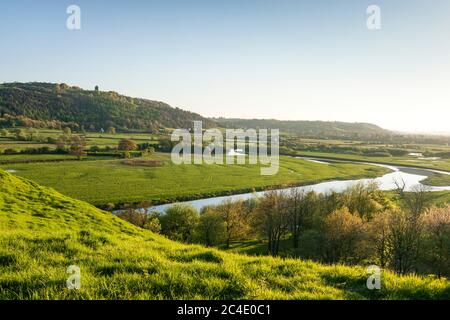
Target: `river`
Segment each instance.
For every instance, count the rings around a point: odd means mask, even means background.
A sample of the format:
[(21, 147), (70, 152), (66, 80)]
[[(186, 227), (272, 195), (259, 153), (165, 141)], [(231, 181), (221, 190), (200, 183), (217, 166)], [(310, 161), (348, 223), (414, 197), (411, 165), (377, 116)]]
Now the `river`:
[[(434, 174), (438, 173), (450, 175), (450, 173), (437, 170), (408, 167), (380, 164), (376, 163), (364, 162), (367, 164), (388, 168), (392, 171), (378, 178), (349, 180), (335, 180), (309, 185), (282, 189), (287, 191), (294, 188), (302, 190), (313, 191), (318, 193), (341, 192), (349, 187), (357, 184), (363, 182), (363, 183), (376, 182), (381, 190), (393, 190), (397, 188), (396, 182), (405, 186), (404, 190), (409, 191), (418, 186), (422, 186), (421, 181)], [(208, 205), (217, 205), (228, 199), (235, 200), (246, 200), (256, 196), (264, 195), (265, 191), (260, 192), (239, 194), (235, 195), (208, 198), (183, 202), (185, 204), (190, 204), (199, 210)], [(173, 204), (165, 204), (148, 208), (148, 212), (155, 211), (162, 212)], [(305, 160), (328, 165), (334, 160), (326, 161), (328, 160), (303, 157), (298, 157)], [(426, 186), (429, 191), (439, 191), (450, 190), (450, 186), (440, 187), (436, 187)], [(353, 161), (344, 161), (348, 163)]]

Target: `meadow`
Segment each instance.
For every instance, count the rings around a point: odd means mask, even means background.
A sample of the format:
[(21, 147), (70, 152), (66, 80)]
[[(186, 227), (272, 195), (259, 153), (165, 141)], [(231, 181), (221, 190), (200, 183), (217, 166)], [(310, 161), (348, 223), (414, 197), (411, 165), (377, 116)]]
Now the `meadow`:
[[(100, 210), (84, 202), (72, 199), (51, 189), (17, 177), (0, 170), (0, 299), (213, 299), (450, 299), (450, 284), (448, 280), (413, 275), (401, 276), (382, 270), (382, 290), (367, 290), (366, 283), (368, 275), (362, 266), (325, 265), (308, 261), (267, 257), (255, 257), (225, 252), (196, 245), (186, 245), (174, 242), (143, 229), (138, 228), (106, 212)], [(79, 266), (81, 273), (81, 286), (79, 290), (68, 290), (65, 283), (69, 275), (65, 272), (70, 265)]]
[(116, 160), (69, 161), (52, 163), (41, 163), (9, 164), (0, 166), (3, 170), (15, 170), (18, 175), (53, 188), (66, 195), (100, 206), (104, 206), (111, 203), (115, 204), (138, 203), (145, 200), (150, 200), (156, 203), (172, 202), (193, 199), (236, 193), (250, 192), (263, 189), (287, 186), (311, 184), (327, 180), (336, 180), (378, 177), (389, 171), (384, 168), (362, 164), (342, 163), (336, 163), (325, 165), (288, 157), (280, 157), (280, 165), (279, 172), (272, 176), (261, 176), (259, 165), (206, 165), (174, 165), (170, 160), (170, 154), (157, 153), (151, 156), (138, 159), (144, 159), (164, 161), (165, 165), (161, 167), (133, 166), (124, 164), (122, 159)]
[(74, 156), (66, 154), (37, 154), (33, 155), (27, 154), (14, 154), (12, 155), (0, 155), (0, 163), (18, 163), (28, 161), (30, 162), (47, 161), (62, 160), (60, 161), (73, 160), (77, 160), (76, 156)]
[(437, 174), (430, 177), (429, 177), (423, 181), (424, 184), (434, 186), (449, 186), (450, 184), (450, 175), (446, 174)]
[(326, 159), (347, 160), (378, 163), (422, 168), (439, 170), (448, 171), (450, 172), (450, 159), (429, 159), (417, 157), (409, 156), (393, 157), (395, 156), (387, 157), (364, 156), (339, 153), (316, 152), (306, 151), (302, 151), (300, 152), (296, 152), (292, 155), (301, 156), (322, 158)]

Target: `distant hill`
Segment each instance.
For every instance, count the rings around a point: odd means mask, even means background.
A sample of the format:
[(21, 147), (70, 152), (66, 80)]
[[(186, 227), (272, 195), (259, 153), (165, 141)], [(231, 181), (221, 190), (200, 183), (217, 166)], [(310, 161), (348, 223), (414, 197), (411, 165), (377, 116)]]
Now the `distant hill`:
[(84, 90), (78, 87), (63, 84), (43, 83), (7, 83), (0, 85), (0, 117), (3, 118), (0, 124), (39, 127), (55, 127), (68, 126), (92, 131), (114, 127), (120, 131), (137, 131), (156, 132), (162, 128), (192, 128), (194, 120), (202, 120), (204, 129), (219, 126), (227, 128), (258, 128), (279, 129), (283, 133), (288, 133), (300, 135), (304, 137), (336, 139), (364, 139), (383, 138), (396, 134), (373, 124), (365, 123), (331, 122), (317, 121), (284, 121), (269, 119), (231, 119), (219, 118), (207, 119), (198, 114), (172, 107), (162, 102), (124, 96), (112, 91), (106, 92), (94, 90)]
[(76, 87), (72, 87), (65, 84), (37, 83), (9, 83), (0, 85), (0, 114), (3, 118), (6, 115), (46, 122), (54, 121), (72, 124), (76, 126), (83, 127), (87, 130), (97, 130), (101, 128), (114, 127), (120, 130), (156, 131), (161, 128), (192, 128), (194, 120), (202, 120), (205, 128), (215, 126), (213, 121), (202, 117), (198, 114), (171, 107), (166, 103), (124, 96), (114, 92), (89, 91)]
[(373, 124), (365, 123), (330, 122), (320, 121), (284, 121), (269, 119), (236, 119), (214, 118), (212, 119), (223, 127), (230, 128), (253, 128), (257, 129), (259, 128), (278, 129), (282, 132), (296, 134), (306, 137), (317, 138), (317, 137), (328, 138), (370, 138), (388, 136), (393, 135), (393, 132), (384, 129)]

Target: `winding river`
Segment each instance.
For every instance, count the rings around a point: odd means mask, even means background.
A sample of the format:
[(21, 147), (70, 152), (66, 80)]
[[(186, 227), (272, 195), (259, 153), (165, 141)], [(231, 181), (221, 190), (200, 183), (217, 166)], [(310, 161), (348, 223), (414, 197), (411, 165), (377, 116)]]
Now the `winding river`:
[[(450, 172), (428, 169), (388, 165), (366, 162), (363, 164), (368, 164), (387, 168), (392, 171), (378, 178), (349, 180), (335, 180), (304, 186), (282, 189), (284, 190), (297, 189), (301, 190), (314, 191), (318, 193), (341, 192), (349, 187), (357, 184), (363, 182), (363, 183), (376, 182), (381, 190), (393, 190), (397, 188), (396, 182), (405, 186), (404, 190), (409, 191), (418, 186), (422, 186), (421, 181), (437, 173), (450, 175)], [(199, 209), (209, 205), (216, 205), (228, 199), (235, 200), (246, 200), (255, 196), (263, 195), (265, 191), (259, 192), (209, 198), (183, 202), (181, 203), (190, 204)], [(338, 162), (334, 160), (327, 161), (323, 159), (319, 159), (303, 157), (298, 157), (305, 160), (328, 165), (333, 162)], [(173, 204), (165, 204), (148, 208), (147, 212), (156, 211), (162, 212)], [(429, 191), (439, 191), (450, 190), (450, 186), (436, 187), (426, 186)]]

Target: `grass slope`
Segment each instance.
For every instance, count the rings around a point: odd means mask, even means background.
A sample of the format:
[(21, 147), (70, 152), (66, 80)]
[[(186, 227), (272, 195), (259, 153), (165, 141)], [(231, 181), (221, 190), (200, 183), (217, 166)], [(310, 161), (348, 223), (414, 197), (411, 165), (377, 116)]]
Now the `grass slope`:
[(258, 190), (274, 186), (280, 186), (310, 184), (325, 180), (366, 178), (377, 177), (389, 171), (385, 168), (360, 164), (340, 163), (325, 165), (288, 157), (280, 157), (280, 168), (278, 174), (271, 176), (261, 176), (259, 165), (174, 165), (170, 160), (170, 154), (154, 154), (151, 159), (167, 161), (165, 166), (153, 168), (149, 167), (124, 165), (122, 160), (100, 161), (82, 161), (51, 163), (8, 164), (1, 167), (5, 169), (12, 169), (17, 171), (17, 175), (30, 179), (46, 186), (52, 187), (66, 195), (97, 205), (104, 205), (108, 203), (114, 203), (118, 204), (139, 202), (143, 200), (151, 200), (156, 203), (185, 200), (241, 192), (252, 192), (254, 188)]
[[(179, 244), (133, 226), (86, 203), (66, 197), (53, 190), (0, 171), (0, 299), (231, 299), (255, 298), (260, 299), (404, 299), (408, 298), (441, 299), (450, 298), (450, 281), (412, 276), (399, 277), (383, 271), (382, 289), (376, 292), (367, 290), (365, 269), (359, 267), (327, 266), (305, 261), (264, 257), (253, 257), (222, 252), (197, 246)], [(66, 267), (74, 264), (81, 268), (81, 290), (66, 290)]]

